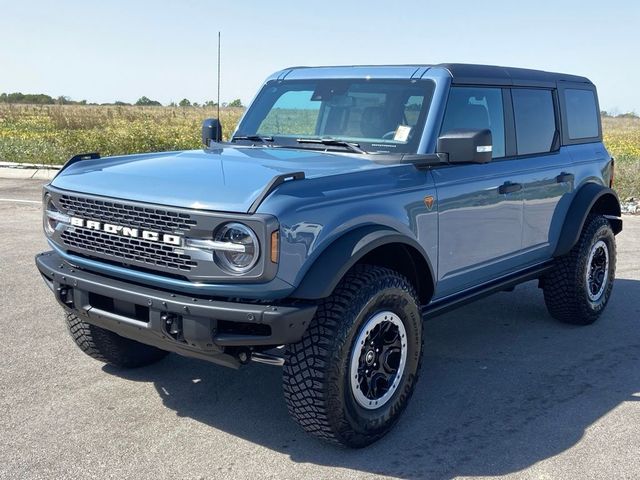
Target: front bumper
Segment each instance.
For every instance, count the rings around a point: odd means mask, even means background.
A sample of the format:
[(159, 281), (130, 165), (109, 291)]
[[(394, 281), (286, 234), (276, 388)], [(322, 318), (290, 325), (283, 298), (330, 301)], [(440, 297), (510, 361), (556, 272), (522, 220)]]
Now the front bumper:
[(65, 309), (80, 316), (87, 322), (114, 332), (122, 336), (163, 349), (233, 367), (240, 365), (236, 353), (246, 347), (260, 349), (273, 346), (293, 343), (301, 339), (316, 310), (317, 305), (269, 305), (223, 301), (206, 298), (198, 298), (151, 288), (81, 270), (66, 262), (54, 252), (46, 252), (36, 256), (36, 264), (45, 281), (54, 293), (57, 300)]

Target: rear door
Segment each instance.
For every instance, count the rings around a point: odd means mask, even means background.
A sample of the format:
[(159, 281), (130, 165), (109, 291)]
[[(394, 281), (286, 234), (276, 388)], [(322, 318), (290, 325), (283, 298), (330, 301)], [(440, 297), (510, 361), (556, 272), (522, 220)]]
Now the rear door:
[(536, 263), (550, 258), (569, 205), (574, 186), (574, 172), (570, 156), (567, 151), (560, 148), (560, 132), (557, 96), (555, 90), (540, 88), (515, 88), (511, 89), (516, 141), (517, 158), (527, 166), (523, 181), (524, 191), (523, 254), (521, 260), (525, 263)]
[[(437, 190), (439, 223), (438, 281), (434, 298), (439, 298), (488, 281), (513, 270), (518, 267), (518, 256), (522, 249), (523, 187), (515, 164), (505, 158), (513, 153), (512, 135), (505, 135), (505, 114), (511, 111), (509, 91), (498, 87), (451, 87), (441, 133), (458, 128), (491, 129), (493, 139), (493, 160), (486, 164), (461, 164), (438, 168), (432, 171)], [(508, 123), (513, 123), (509, 116)]]

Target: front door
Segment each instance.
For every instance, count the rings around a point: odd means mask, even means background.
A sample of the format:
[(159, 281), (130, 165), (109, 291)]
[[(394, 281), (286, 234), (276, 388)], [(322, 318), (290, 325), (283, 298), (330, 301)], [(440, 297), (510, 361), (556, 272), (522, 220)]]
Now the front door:
[(484, 87), (451, 87), (441, 133), (458, 128), (491, 129), (493, 140), (493, 160), (486, 164), (464, 164), (433, 169), (433, 175), (437, 191), (439, 224), (438, 283), (434, 298), (440, 298), (485, 282), (514, 270), (518, 265), (518, 256), (522, 249), (523, 199), (522, 179), (511, 160), (501, 160), (505, 155), (505, 130), (503, 96), (503, 89)]

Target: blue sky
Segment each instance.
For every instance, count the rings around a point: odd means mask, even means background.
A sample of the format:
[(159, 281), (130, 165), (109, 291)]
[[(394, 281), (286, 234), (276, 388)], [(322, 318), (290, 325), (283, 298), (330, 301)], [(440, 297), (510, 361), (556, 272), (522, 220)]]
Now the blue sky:
[(143, 95), (168, 103), (185, 97), (199, 102), (216, 97), (216, 31), (222, 31), (222, 100), (238, 98), (248, 102), (267, 75), (286, 66), (301, 65), (465, 62), (538, 68), (588, 76), (598, 86), (601, 108), (621, 112), (640, 109), (640, 1), (542, 1), (528, 2), (428, 1), (398, 0), (355, 2), (327, 0), (319, 2), (272, 1), (268, 2), (195, 0), (171, 1), (128, 0), (89, 1), (63, 0), (0, 0), (0, 91), (21, 91), (25, 93), (45, 93), (100, 102), (117, 100), (134, 101)]

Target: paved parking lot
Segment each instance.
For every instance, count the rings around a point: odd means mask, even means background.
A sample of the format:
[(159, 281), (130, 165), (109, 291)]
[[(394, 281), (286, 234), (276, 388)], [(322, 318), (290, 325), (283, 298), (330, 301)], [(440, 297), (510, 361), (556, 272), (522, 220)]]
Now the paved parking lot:
[(403, 478), (434, 478), (506, 476), (513, 478), (639, 478), (640, 462), (640, 217), (625, 217), (625, 230), (618, 238), (618, 276), (609, 308), (597, 324), (583, 328), (558, 324), (549, 317), (535, 282), (520, 286), (512, 293), (500, 293), (427, 323), (423, 374), (411, 403), (396, 429), (383, 440), (365, 450), (349, 451), (329, 446), (307, 437), (289, 418), (282, 398), (279, 368), (257, 365), (235, 371), (172, 354), (157, 365), (132, 371), (117, 371), (82, 355), (67, 335), (60, 310), (34, 268), (33, 256), (47, 247), (41, 232), (40, 181), (0, 180), (0, 272), (1, 280), (0, 313), (0, 478), (281, 478), (371, 478), (380, 475)]

